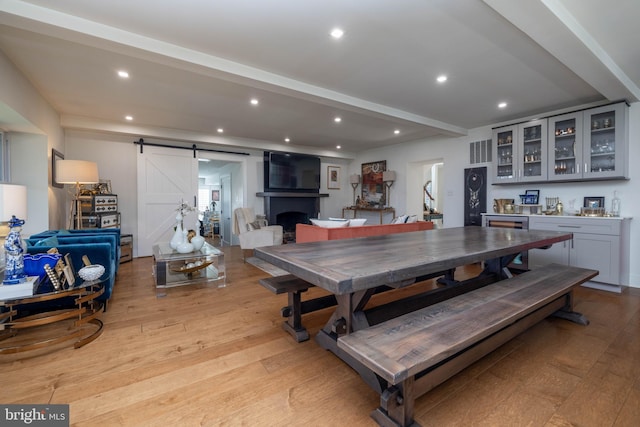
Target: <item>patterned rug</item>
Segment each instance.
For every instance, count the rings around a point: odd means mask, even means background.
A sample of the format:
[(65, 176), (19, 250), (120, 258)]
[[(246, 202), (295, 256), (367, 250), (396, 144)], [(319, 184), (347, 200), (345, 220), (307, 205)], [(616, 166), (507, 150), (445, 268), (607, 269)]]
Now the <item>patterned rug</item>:
[(255, 257), (247, 257), (246, 262), (264, 271), (272, 276), (280, 276), (285, 275), (289, 273), (263, 260), (259, 259)]

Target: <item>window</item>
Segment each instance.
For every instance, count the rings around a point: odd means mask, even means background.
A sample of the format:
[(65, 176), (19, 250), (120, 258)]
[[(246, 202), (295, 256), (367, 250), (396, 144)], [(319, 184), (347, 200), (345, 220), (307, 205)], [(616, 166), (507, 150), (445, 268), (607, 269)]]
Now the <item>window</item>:
[(211, 196), (211, 192), (209, 188), (207, 187), (200, 187), (198, 190), (198, 210), (199, 212), (203, 212), (207, 210), (207, 208), (210, 208)]

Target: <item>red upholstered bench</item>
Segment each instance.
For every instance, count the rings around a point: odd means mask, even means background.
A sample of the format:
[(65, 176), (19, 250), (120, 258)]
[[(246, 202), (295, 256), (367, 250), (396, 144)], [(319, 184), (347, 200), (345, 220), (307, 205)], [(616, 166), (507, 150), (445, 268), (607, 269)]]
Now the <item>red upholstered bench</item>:
[(420, 221), (412, 223), (374, 225), (354, 226), (335, 228), (328, 228), (305, 224), (296, 224), (296, 243), (301, 243), (317, 241), (345, 239), (374, 236), (381, 235), (408, 232), (420, 231), (433, 229), (433, 222), (429, 221)]

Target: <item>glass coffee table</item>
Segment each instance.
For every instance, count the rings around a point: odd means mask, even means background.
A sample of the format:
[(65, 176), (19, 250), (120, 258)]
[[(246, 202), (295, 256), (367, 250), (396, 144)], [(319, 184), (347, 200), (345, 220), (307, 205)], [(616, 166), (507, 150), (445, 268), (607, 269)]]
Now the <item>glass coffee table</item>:
[[(48, 347), (69, 340), (73, 340), (75, 349), (81, 347), (91, 342), (101, 335), (103, 328), (103, 323), (98, 317), (103, 310), (104, 303), (95, 299), (104, 293), (103, 283), (99, 280), (89, 281), (76, 280), (74, 286), (63, 289), (44, 288), (43, 284), (37, 281), (34, 284), (34, 295), (20, 296), (0, 299), (0, 354), (11, 354)], [(47, 328), (45, 333), (38, 334), (24, 334), (28, 329), (50, 325), (67, 320), (64, 327)], [(58, 304), (65, 299), (65, 304)]]
[[(219, 287), (225, 287), (225, 274), (224, 253), (206, 242), (200, 250), (187, 253), (180, 253), (170, 247), (169, 242), (153, 245), (153, 272), (155, 279), (156, 289), (161, 289), (185, 285), (198, 284), (198, 283), (215, 284)], [(157, 294), (163, 297), (164, 294)]]

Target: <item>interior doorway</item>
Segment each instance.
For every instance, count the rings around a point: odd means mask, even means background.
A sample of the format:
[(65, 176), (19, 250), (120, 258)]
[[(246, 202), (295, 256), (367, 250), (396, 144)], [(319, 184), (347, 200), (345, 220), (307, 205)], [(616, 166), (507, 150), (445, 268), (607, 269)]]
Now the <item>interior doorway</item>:
[(207, 209), (219, 219), (219, 240), (222, 245), (238, 245), (237, 238), (232, 232), (232, 214), (235, 208), (245, 206), (245, 174), (246, 168), (245, 161), (232, 156), (213, 152), (200, 152), (198, 162), (198, 179), (199, 209), (203, 221)]
[(408, 167), (407, 198), (407, 212), (418, 215), (421, 219), (433, 221), (436, 227), (442, 227), (444, 223), (444, 213), (443, 181), (444, 163), (443, 159), (433, 159), (410, 163)]

